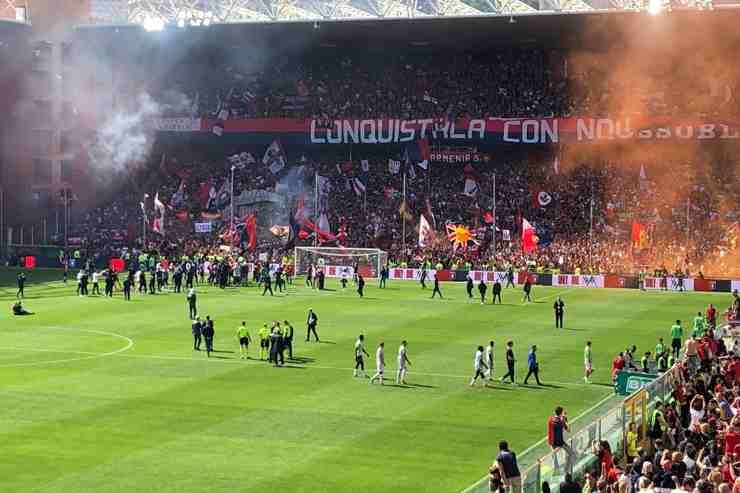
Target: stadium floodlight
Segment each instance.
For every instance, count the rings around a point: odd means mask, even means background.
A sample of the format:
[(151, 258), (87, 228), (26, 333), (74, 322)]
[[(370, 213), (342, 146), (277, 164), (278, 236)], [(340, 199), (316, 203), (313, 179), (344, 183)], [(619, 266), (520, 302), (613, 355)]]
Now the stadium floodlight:
[(164, 29), (165, 23), (161, 18), (152, 16), (147, 16), (142, 22), (142, 27), (147, 31), (161, 31)]
[(657, 15), (663, 12), (663, 1), (661, 0), (649, 0), (648, 6), (647, 10), (650, 15)]

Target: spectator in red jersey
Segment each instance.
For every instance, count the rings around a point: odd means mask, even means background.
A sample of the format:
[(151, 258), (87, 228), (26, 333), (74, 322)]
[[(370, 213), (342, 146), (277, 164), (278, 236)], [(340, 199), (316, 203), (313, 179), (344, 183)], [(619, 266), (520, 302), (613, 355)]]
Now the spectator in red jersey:
[(725, 434), (724, 441), (725, 439), (725, 444), (724, 453), (728, 455), (734, 455), (737, 447), (740, 443), (740, 417), (735, 417), (731, 422), (730, 428)]
[(609, 481), (610, 475), (614, 466), (613, 458), (609, 443), (604, 440), (596, 440), (592, 445), (593, 454), (596, 455), (598, 459), (599, 469), (601, 478)]
[(712, 304), (709, 304), (706, 310), (706, 318), (708, 325), (709, 323), (710, 328), (714, 328), (716, 325), (716, 310), (713, 306)]
[(620, 352), (617, 357), (616, 356), (612, 363), (612, 368), (611, 372), (612, 380), (615, 382), (618, 372), (625, 368), (625, 361), (623, 353)]

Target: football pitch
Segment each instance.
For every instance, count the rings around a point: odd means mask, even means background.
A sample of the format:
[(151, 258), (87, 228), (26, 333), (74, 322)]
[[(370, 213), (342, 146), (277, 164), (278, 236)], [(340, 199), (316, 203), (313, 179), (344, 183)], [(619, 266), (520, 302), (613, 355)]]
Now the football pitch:
[[(561, 404), (573, 418), (611, 395), (610, 363), (615, 354), (629, 344), (638, 345), (638, 355), (653, 349), (659, 336), (668, 341), (668, 328), (677, 317), (687, 321), (710, 302), (721, 308), (727, 294), (641, 292), (632, 290), (533, 287), (534, 303), (522, 304), (520, 288), (503, 290), (503, 306), (468, 302), (463, 283), (442, 283), (445, 300), (431, 299), (431, 288), (423, 292), (417, 282), (390, 282), (384, 291), (369, 279), (364, 300), (331, 280), (325, 293), (308, 289), (299, 278), (284, 295), (262, 297), (256, 287), (223, 290), (199, 285), (198, 314), (215, 319), (215, 354), (193, 351), (185, 294), (133, 295), (133, 301), (75, 296), (75, 282), (63, 285), (55, 272), (31, 271), (25, 304), (35, 315), (15, 318), (9, 314), (15, 294), (13, 270), (1, 273), (2, 333), (0, 340), (0, 492), (82, 492), (160, 491), (173, 492), (460, 492), (484, 475), (503, 438), (519, 453), (546, 435), (546, 417)], [(519, 383), (525, 375), (527, 350), (536, 343), (544, 387), (495, 384), (469, 388), (475, 349), (491, 340), (496, 341), (496, 378), (505, 372), (504, 344), (514, 340)], [(293, 360), (280, 369), (258, 360), (258, 343), (250, 345), (250, 360), (240, 360), (234, 330), (244, 319), (254, 340), (264, 322), (289, 319), (296, 329)], [(381, 340), (386, 344), (386, 378), (394, 378), (400, 340), (407, 339), (410, 367), (407, 386), (369, 385), (365, 378), (352, 378), (355, 339), (359, 333), (365, 334), (368, 372), (374, 370), (374, 350)], [(304, 343), (307, 309), (318, 313), (321, 343)], [(593, 341), (594, 384), (583, 384), (583, 350), (586, 340)], [(558, 294), (566, 303), (565, 330), (554, 330), (552, 304)]]

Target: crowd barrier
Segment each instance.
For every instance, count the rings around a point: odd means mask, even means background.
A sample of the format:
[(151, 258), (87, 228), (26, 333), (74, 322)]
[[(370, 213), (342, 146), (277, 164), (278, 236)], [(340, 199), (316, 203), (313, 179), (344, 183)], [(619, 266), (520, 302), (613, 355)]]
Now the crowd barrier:
[[(554, 274), (550, 273), (518, 272), (514, 274), (513, 284), (523, 285), (528, 277), (533, 285), (593, 288), (621, 288), (636, 289), (640, 288), (638, 276), (627, 275)], [(730, 292), (740, 289), (740, 279), (696, 278), (689, 277), (681, 279), (670, 276), (666, 278), (646, 277), (644, 283), (645, 290), (720, 292)], [(487, 283), (499, 282), (505, 286), (507, 282), (507, 271), (455, 270), (445, 269), (441, 270), (427, 269), (427, 282), (433, 282), (435, 275), (442, 281), (465, 282), (469, 275), (476, 283), (483, 280)], [(27, 255), (19, 259), (21, 266), (30, 269), (40, 267), (60, 267), (57, 248), (48, 248), (40, 255)], [(422, 269), (408, 268), (390, 268), (389, 280), (420, 280)], [(331, 278), (352, 277), (354, 272), (351, 266), (327, 265), (323, 267), (326, 276)], [(359, 271), (364, 277), (375, 278), (378, 274), (372, 267), (361, 265)], [(95, 262), (97, 268), (113, 267), (110, 263), (101, 258)], [(126, 265), (116, 263), (116, 270), (125, 270)], [(273, 273), (279, 264), (270, 264), (270, 269)], [(108, 259), (121, 262), (121, 259)], [(73, 269), (79, 267), (72, 264)]]
[[(593, 419), (576, 421), (571, 423), (572, 432), (566, 443), (573, 452), (569, 459), (564, 448), (551, 450), (543, 439), (542, 446), (533, 448), (528, 452), (518, 456), (522, 482), (522, 493), (542, 493), (542, 482), (547, 481), (553, 493), (557, 493), (566, 473), (570, 472), (576, 477), (581, 477), (586, 471), (594, 469), (597, 459), (593, 451), (594, 441), (608, 441), (614, 456), (620, 456), (624, 446), (624, 435), (628, 424), (633, 421), (641, 431), (640, 438), (644, 438), (647, 422), (657, 401), (669, 399), (680, 374), (677, 367), (673, 367), (631, 395), (623, 399), (615, 395), (612, 399), (608, 399), (604, 404), (591, 409), (585, 417), (595, 416)], [(483, 493), (489, 491), (487, 475), (471, 487), (465, 489), (463, 493)], [(639, 406), (635, 406), (635, 396), (643, 398)], [(544, 420), (541, 426), (546, 427)]]
[[(561, 274), (526, 272), (516, 272), (512, 283), (516, 285), (523, 285), (528, 277), (533, 285), (594, 288), (620, 288), (639, 289), (639, 277), (631, 275), (617, 275)], [(670, 276), (666, 278), (647, 277), (644, 284), (646, 290), (691, 291), (718, 292), (730, 292), (736, 289), (740, 290), (740, 279), (734, 279), (678, 278)], [(454, 281), (461, 282), (466, 281), (469, 275), (476, 283), (483, 279), (487, 284), (497, 281), (504, 285), (507, 281), (507, 273), (502, 271), (492, 271), (440, 270), (428, 269), (427, 274), (427, 281), (433, 281), (435, 274), (440, 281)], [(392, 280), (420, 280), (422, 269), (400, 268), (391, 268), (388, 276)]]

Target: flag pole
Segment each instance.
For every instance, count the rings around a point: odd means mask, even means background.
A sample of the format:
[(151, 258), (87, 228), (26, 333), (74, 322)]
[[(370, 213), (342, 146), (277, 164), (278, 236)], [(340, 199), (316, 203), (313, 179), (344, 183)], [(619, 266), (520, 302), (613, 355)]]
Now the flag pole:
[(495, 269), (496, 253), (496, 175), (494, 171), (493, 176), (493, 208), (492, 237), (493, 259), (494, 267)]
[(64, 212), (64, 220), (65, 224), (64, 231), (65, 238), (64, 239), (65, 249), (69, 248), (68, 247), (68, 239), (69, 217), (69, 188), (64, 188), (64, 199), (65, 197), (64, 204), (65, 207)]
[(233, 236), (234, 226), (235, 228), (234, 219), (235, 219), (234, 212), (234, 178), (235, 166), (231, 165), (231, 175), (230, 194), (230, 198), (231, 222), (230, 227), (231, 233)]
[[(405, 214), (401, 215), (402, 221), (402, 257), (401, 261), (403, 262), (403, 258), (405, 258), (406, 250), (406, 227)], [(403, 181), (402, 190), (403, 188), (402, 195), (403, 195), (402, 202), (403, 209), (404, 213), (406, 212), (406, 206), (405, 202), (406, 194), (406, 170), (404, 169)]]
[(689, 197), (686, 206), (686, 216), (687, 226), (686, 230), (687, 238), (687, 251), (690, 244), (690, 195)]
[(590, 210), (589, 233), (589, 263), (593, 265), (593, 207), (594, 203), (593, 196), (593, 185), (591, 187), (590, 206)]
[[(315, 220), (318, 225), (318, 209), (319, 205), (318, 173), (319, 172), (315, 171), (314, 190), (314, 210)], [(317, 235), (314, 230), (314, 235), (313, 246), (316, 247), (317, 245)]]

